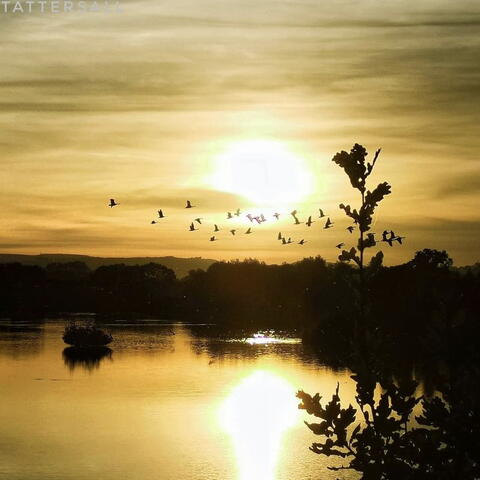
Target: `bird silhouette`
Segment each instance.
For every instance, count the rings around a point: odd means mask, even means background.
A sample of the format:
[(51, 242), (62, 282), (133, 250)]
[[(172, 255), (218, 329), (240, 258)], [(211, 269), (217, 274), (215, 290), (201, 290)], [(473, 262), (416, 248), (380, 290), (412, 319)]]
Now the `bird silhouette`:
[(276, 220), (279, 220), (280, 214), (278, 213), (274, 213), (273, 216), (274, 218), (275, 216)]
[(241, 213), (240, 208), (237, 208), (236, 212), (233, 214), (238, 217), (239, 217)]
[(235, 236), (236, 231), (237, 230), (233, 229), (229, 231), (231, 232), (230, 233), (234, 236)]
[(345, 245), (343, 242), (338, 244), (337, 243), (336, 248), (340, 249), (344, 247)]
[(263, 223), (262, 222), (260, 216), (255, 216), (257, 217), (253, 217), (255, 221), (259, 224)]
[(286, 245), (287, 243), (287, 242), (285, 238), (286, 237), (282, 237), (281, 239), (282, 243), (282, 245)]
[(189, 227), (190, 232), (191, 231), (195, 231), (199, 229), (196, 229), (194, 223), (192, 222)]
[[(384, 230), (382, 233), (382, 241), (385, 242), (391, 247), (393, 246), (393, 242), (395, 239), (395, 234), (392, 230), (388, 231)], [(386, 236), (391, 235), (388, 237)]]
[(165, 216), (161, 208), (160, 210), (159, 208), (158, 213), (159, 218), (165, 218)]
[(261, 213), (260, 218), (260, 219), (262, 223), (267, 221), (263, 213), (262, 215)]
[(119, 203), (115, 203), (117, 202), (112, 198), (111, 197), (110, 202), (108, 206), (111, 208), (113, 208), (115, 206), (119, 205)]
[(278, 234), (278, 235), (277, 239), (280, 240), (282, 239), (282, 235), (280, 231)]
[(292, 239), (289, 237), (287, 241), (287, 244), (289, 244), (293, 243)]
[(297, 215), (297, 211), (296, 209), (291, 212), (290, 213), (291, 217), (292, 215), (295, 221), (294, 224), (297, 225), (299, 225), (301, 223), (298, 219)]
[(312, 222), (312, 217), (310, 216), (309, 216), (307, 221), (306, 224), (309, 228), (312, 224), (313, 223), (315, 222), (313, 220)]
[(195, 221), (200, 224), (202, 224), (201, 220), (203, 219), (199, 217), (200, 218), (195, 218)]
[(331, 228), (333, 226), (333, 222), (331, 222), (330, 217), (328, 217), (326, 222), (324, 228), (325, 229)]
[(150, 222), (152, 225), (158, 223), (154, 220), (153, 220)]
[(252, 232), (251, 227), (249, 227), (245, 233), (246, 234), (251, 234)]
[(215, 236), (211, 236), (213, 237), (210, 237), (210, 241), (212, 242), (217, 240)]
[(253, 223), (253, 218), (252, 214), (247, 214), (246, 217), (251, 221), (249, 222)]
[(407, 237), (401, 236), (396, 236), (394, 239), (394, 241), (396, 241), (400, 244), (402, 244), (402, 240), (406, 238)]
[(303, 245), (307, 242), (303, 239), (301, 239), (298, 243), (298, 244)]
[(350, 226), (346, 228), (352, 235), (353, 231), (355, 228), (354, 226)]
[(220, 231), (220, 230), (217, 225), (218, 224), (214, 224), (214, 232), (216, 232)]
[(322, 209), (320, 207), (319, 212), (319, 218), (321, 218), (325, 217), (325, 215)]
[(194, 208), (194, 207), (189, 200), (187, 200), (186, 205), (185, 209), (186, 208)]
[(227, 219), (232, 219), (233, 217), (232, 213), (231, 212), (227, 212)]

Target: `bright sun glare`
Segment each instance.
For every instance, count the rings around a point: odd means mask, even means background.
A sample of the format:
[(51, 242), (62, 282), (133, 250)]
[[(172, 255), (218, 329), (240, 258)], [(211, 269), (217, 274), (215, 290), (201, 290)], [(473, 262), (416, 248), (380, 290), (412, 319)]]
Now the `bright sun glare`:
[(239, 470), (239, 480), (273, 480), (275, 476), (275, 471), (283, 433), (295, 424), (299, 414), (295, 397), (295, 389), (284, 379), (272, 373), (265, 371), (256, 371), (233, 390), (222, 406), (220, 412), (220, 421), (223, 428), (231, 437), (234, 444)]
[(312, 183), (310, 174), (304, 160), (291, 152), (283, 143), (270, 140), (247, 140), (233, 143), (216, 158), (215, 170), (210, 180), (211, 185), (218, 190), (239, 194), (254, 202), (263, 206), (275, 206), (295, 203), (300, 201), (310, 193)]

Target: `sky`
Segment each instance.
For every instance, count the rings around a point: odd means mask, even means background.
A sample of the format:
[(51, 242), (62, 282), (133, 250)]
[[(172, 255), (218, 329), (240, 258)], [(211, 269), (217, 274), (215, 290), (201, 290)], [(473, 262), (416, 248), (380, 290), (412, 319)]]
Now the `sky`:
[[(476, 0), (309, 0), (120, 0), (121, 12), (12, 13), (12, 5), (1, 5), (0, 22), (0, 206), (1, 210), (0, 253), (73, 253), (103, 256), (198, 256), (217, 259), (255, 258), (276, 263), (318, 255), (335, 262), (338, 243), (356, 244), (338, 203), (359, 204), (344, 172), (330, 160), (337, 151), (350, 149), (354, 143), (363, 144), (371, 154), (382, 148), (369, 188), (384, 180), (392, 184), (392, 194), (380, 204), (373, 231), (392, 230), (406, 238), (402, 246), (381, 245), (387, 265), (407, 261), (421, 248), (447, 249), (457, 266), (479, 262), (480, 112), (480, 2)], [(251, 222), (244, 218), (226, 221), (226, 212), (236, 210), (265, 214), (268, 221), (244, 235)], [(313, 226), (294, 225), (288, 213), (295, 208), (302, 221), (313, 214)], [(321, 207), (335, 224), (326, 231), (317, 214)], [(188, 224), (197, 216), (203, 219), (198, 231), (188, 232)], [(279, 231), (296, 242), (283, 247), (276, 239)], [(160, 207), (167, 216), (157, 224), (150, 224)], [(210, 243), (215, 222), (222, 229)], [(106, 206), (111, 197), (121, 204), (111, 209)], [(278, 222), (270, 215), (277, 211), (282, 214)], [(187, 198), (196, 208), (184, 209)]]

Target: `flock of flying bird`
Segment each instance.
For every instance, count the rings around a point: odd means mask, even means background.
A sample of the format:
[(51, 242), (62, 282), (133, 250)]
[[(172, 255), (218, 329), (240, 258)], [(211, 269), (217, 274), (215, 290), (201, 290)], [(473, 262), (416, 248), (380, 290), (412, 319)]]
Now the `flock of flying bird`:
[[(383, 230), (382, 236), (382, 240), (376, 240), (373, 232), (366, 234), (370, 244), (375, 244), (379, 242), (386, 242), (391, 248), (396, 240), (400, 245), (405, 237), (397, 235), (392, 231)], [(294, 218), (294, 225), (299, 225), (303, 223), (310, 228), (315, 221), (310, 214), (306, 222), (301, 222), (298, 218), (296, 209), (289, 213)], [(303, 246), (306, 242), (305, 238), (295, 243), (290, 236), (288, 239), (279, 232), (276, 239), (284, 245), (296, 243)], [(267, 221), (263, 213), (255, 217), (251, 213), (244, 215), (252, 224), (255, 222), (259, 225)], [(188, 230), (192, 232), (200, 229), (196, 225), (202, 225), (203, 217), (197, 217), (189, 225)], [(241, 216), (241, 211), (238, 207), (235, 212), (226, 212), (226, 219), (230, 220)], [(166, 217), (162, 209), (158, 209), (158, 219), (150, 221), (153, 226)], [(328, 229), (333, 227), (334, 224), (328, 216), (322, 228)], [(120, 205), (112, 197), (108, 205), (111, 208)], [(319, 211), (318, 219), (324, 219), (326, 216), (321, 208)], [(356, 227), (352, 225), (345, 228), (351, 235)], [(185, 208), (188, 209), (195, 208), (188, 199)], [(213, 233), (218, 233), (221, 229), (215, 223)], [(243, 234), (253, 234), (252, 227), (249, 227)], [(276, 212), (272, 216), (278, 221), (280, 218), (281, 214)], [(236, 236), (237, 230), (233, 228), (229, 230), (232, 236)], [(342, 242), (336, 245), (336, 248), (341, 249), (346, 245)], [(211, 242), (218, 241), (217, 237), (214, 235), (209, 238)]]

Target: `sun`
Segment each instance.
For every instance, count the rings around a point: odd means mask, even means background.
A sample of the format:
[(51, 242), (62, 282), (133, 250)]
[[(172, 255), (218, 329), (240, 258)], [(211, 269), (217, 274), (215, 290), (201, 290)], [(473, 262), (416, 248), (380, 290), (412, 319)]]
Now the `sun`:
[(238, 194), (262, 206), (274, 206), (292, 204), (300, 201), (311, 192), (312, 178), (304, 160), (290, 151), (284, 143), (271, 140), (246, 140), (232, 143), (215, 158), (215, 167), (209, 183), (217, 190)]

